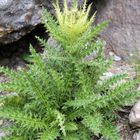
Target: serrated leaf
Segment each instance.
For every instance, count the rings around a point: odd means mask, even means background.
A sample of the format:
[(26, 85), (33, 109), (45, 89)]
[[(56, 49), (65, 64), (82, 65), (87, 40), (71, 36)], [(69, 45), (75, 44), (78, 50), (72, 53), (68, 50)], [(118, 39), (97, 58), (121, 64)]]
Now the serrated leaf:
[(80, 140), (79, 136), (76, 134), (71, 134), (67, 135), (64, 139), (65, 140)]
[(68, 131), (74, 131), (78, 129), (77, 126), (77, 124), (73, 122), (68, 122), (66, 123), (65, 124), (65, 129)]
[(40, 140), (54, 140), (59, 136), (59, 132), (58, 129), (52, 128), (54, 129), (48, 130), (44, 132), (40, 135)]
[(85, 126), (91, 130), (95, 135), (97, 135), (101, 132), (102, 122), (103, 124), (102, 120), (103, 121), (102, 115), (100, 113), (96, 113), (93, 115), (89, 115), (85, 116), (82, 122)]
[(113, 126), (113, 124), (109, 121), (106, 120), (106, 122), (105, 120), (102, 126), (101, 133), (106, 139), (113, 140), (120, 140), (119, 136), (117, 132), (117, 128), (116, 130), (115, 126)]
[(75, 99), (77, 100), (68, 101), (64, 104), (67, 106), (73, 106), (75, 108), (85, 107), (90, 104), (93, 100), (91, 99)]

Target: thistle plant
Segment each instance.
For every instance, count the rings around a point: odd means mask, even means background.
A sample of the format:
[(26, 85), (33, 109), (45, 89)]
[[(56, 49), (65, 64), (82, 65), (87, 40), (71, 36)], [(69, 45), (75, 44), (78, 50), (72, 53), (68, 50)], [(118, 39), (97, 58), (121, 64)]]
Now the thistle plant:
[(85, 0), (84, 4), (82, 8), (78, 9), (78, 3), (77, 1), (73, 1), (72, 6), (70, 9), (70, 11), (67, 5), (67, 1), (65, 0), (64, 1), (64, 6), (63, 11), (61, 11), (59, 5), (58, 0), (57, 1), (56, 5), (55, 3), (54, 5), (56, 13), (56, 17), (58, 22), (59, 23), (61, 32), (65, 38), (70, 43), (74, 43), (75, 40), (84, 32), (90, 27), (93, 22), (95, 15), (92, 16), (90, 20), (88, 18), (91, 7), (91, 5), (88, 6), (88, 9), (86, 9), (86, 1), (88, 0)]
[[(6, 132), (7, 136), (2, 139), (9, 140), (90, 140), (93, 135), (102, 136), (110, 140), (120, 140), (115, 127), (112, 123), (113, 119), (111, 116), (116, 115), (115, 111), (122, 105), (135, 99), (140, 94), (134, 89), (138, 81), (128, 80), (122, 83), (118, 82), (128, 76), (125, 74), (116, 75), (103, 81), (101, 77), (110, 65), (110, 60), (106, 60), (103, 54), (103, 42), (97, 38), (99, 33), (107, 24), (107, 22), (103, 22), (95, 27), (91, 25), (94, 16), (90, 19), (87, 18), (88, 11), (91, 9), (88, 7), (86, 12), (86, 2), (84, 3), (82, 11), (77, 8), (77, 4), (74, 0), (72, 6), (69, 10), (65, 0), (64, 1), (64, 10), (60, 12), (58, 2), (54, 5), (57, 17), (57, 20), (53, 19), (51, 15), (47, 12), (44, 12), (42, 19), (44, 25), (52, 38), (57, 41), (59, 47), (54, 47), (47, 44), (45, 40), (38, 38), (40, 42), (45, 48), (46, 55), (36, 53), (32, 47), (30, 48), (31, 54), (31, 58), (30, 62), (26, 67), (26, 69), (23, 68), (17, 71), (14, 71), (8, 68), (1, 67), (0, 70), (4, 75), (8, 77), (8, 81), (0, 84), (0, 91), (7, 91), (6, 93), (0, 96), (0, 115), (1, 119), (5, 119), (10, 122), (10, 125), (1, 127), (2, 130)], [(86, 56), (90, 55), (93, 51), (96, 55), (89, 60), (87, 60)], [(81, 26), (79, 21), (83, 21)], [(68, 21), (70, 21), (70, 26), (68, 25)]]

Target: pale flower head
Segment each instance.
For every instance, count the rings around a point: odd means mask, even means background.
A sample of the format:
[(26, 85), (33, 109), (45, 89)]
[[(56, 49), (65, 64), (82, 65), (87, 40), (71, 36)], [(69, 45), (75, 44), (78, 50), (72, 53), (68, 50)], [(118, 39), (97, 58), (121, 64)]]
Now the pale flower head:
[(61, 10), (59, 5), (58, 0), (57, 0), (56, 4), (54, 4), (55, 11), (56, 13), (56, 17), (62, 33), (65, 37), (67, 39), (72, 42), (76, 40), (80, 35), (86, 31), (87, 31), (88, 28), (92, 26), (91, 25), (94, 19), (95, 15), (95, 13), (90, 19), (88, 18), (91, 7), (91, 5), (89, 5), (86, 9), (86, 0), (85, 0), (83, 5), (80, 9), (78, 6), (78, 4), (77, 0), (73, 0), (71, 7), (68, 7), (67, 2), (66, 0), (63, 1), (63, 9)]

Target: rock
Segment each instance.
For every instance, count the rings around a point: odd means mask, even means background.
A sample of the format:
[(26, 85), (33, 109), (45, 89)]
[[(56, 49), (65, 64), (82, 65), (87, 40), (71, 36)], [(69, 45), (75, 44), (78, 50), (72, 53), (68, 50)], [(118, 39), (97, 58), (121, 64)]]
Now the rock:
[[(6, 80), (6, 79), (1, 73), (0, 78), (0, 83), (7, 81)], [(1, 91), (0, 93), (1, 95)]]
[(111, 72), (107, 72), (103, 74), (105, 77), (109, 78), (113, 76), (114, 74)]
[(137, 90), (140, 91), (140, 86), (139, 84)]
[(130, 127), (128, 123), (128, 117), (127, 119), (128, 116), (124, 114), (123, 114), (119, 117), (118, 118), (116, 121), (117, 130), (118, 134), (119, 132), (120, 138), (119, 140), (133, 140), (133, 134)]
[(22, 70), (20, 69), (26, 68), (26, 66), (25, 62), (21, 61), (20, 60), (17, 64), (16, 66), (15, 64), (15, 66), (17, 70)]
[(136, 104), (135, 104), (131, 110), (130, 114), (129, 115), (129, 120), (130, 124), (134, 125), (135, 126), (140, 127), (140, 100), (138, 100)]
[(115, 55), (114, 52), (109, 52), (109, 56), (111, 56), (111, 57)]
[(0, 9), (3, 10), (7, 9), (11, 4), (12, 2), (12, 0), (1, 0), (0, 5)]
[(3, 120), (0, 120), (0, 127), (3, 123)]
[(97, 53), (95, 51), (91, 53), (84, 58), (84, 60), (89, 61), (91, 61), (95, 59), (97, 55)]
[[(0, 3), (0, 44), (5, 44), (13, 42), (18, 40), (25, 35), (33, 30), (37, 25), (41, 24), (41, 20), (40, 19), (42, 11), (44, 8), (54, 14), (54, 9), (52, 5), (52, 3), (56, 0), (1, 0)], [(84, 0), (79, 0), (79, 5), (81, 5), (83, 1)], [(68, 0), (69, 5), (71, 4), (72, 0)], [(59, 0), (60, 5), (62, 5), (62, 0)]]
[(140, 140), (140, 132), (136, 132), (135, 134), (134, 132), (133, 139), (134, 140)]
[(110, 20), (109, 26), (102, 32), (101, 37), (105, 40), (107, 41), (107, 45), (113, 49), (117, 55), (118, 55), (125, 60), (129, 61), (131, 59), (129, 55), (134, 52), (134, 53), (138, 54), (139, 60), (140, 58), (140, 14), (140, 10), (139, 12), (140, 6), (140, 1), (138, 0), (99, 0), (96, 5), (97, 11), (97, 18), (96, 22), (99, 23), (105, 20)]
[(6, 136), (7, 135), (3, 132), (0, 132), (0, 139)]
[(48, 41), (47, 39), (47, 44), (50, 46), (55, 48), (59, 46), (56, 40), (55, 40), (51, 37), (49, 37)]
[(38, 5), (32, 0), (1, 0), (0, 9), (0, 43), (2, 44), (6, 44), (15, 41), (19, 39), (35, 28), (35, 26), (39, 24), (40, 22), (40, 16), (41, 8), (39, 7), (39, 3)]
[(8, 58), (3, 58), (5, 59), (0, 60), (0, 66), (4, 66), (8, 65), (10, 61), (9, 60)]
[(122, 60), (122, 58), (118, 56), (113, 52), (109, 52), (109, 55), (113, 60), (118, 62)]
[(116, 55), (114, 55), (114, 61), (118, 61), (117, 62), (122, 60), (121, 57), (120, 57)]

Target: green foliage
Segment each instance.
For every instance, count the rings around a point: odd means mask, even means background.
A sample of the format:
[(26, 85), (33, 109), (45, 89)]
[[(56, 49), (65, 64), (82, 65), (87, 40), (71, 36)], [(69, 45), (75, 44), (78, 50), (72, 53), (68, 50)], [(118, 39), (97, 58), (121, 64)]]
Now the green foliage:
[[(115, 111), (120, 106), (136, 98), (140, 94), (134, 89), (138, 81), (126, 81), (120, 84), (120, 81), (128, 76), (124, 74), (114, 76), (104, 81), (100, 78), (110, 65), (110, 60), (105, 60), (103, 53), (103, 42), (96, 38), (107, 22), (105, 22), (100, 24), (95, 27), (91, 26), (91, 20), (89, 21), (86, 16), (88, 12), (83, 8), (82, 15), (80, 15), (81, 11), (79, 11), (75, 5), (78, 3), (73, 3), (73, 7), (68, 12), (68, 13), (75, 17), (75, 14), (78, 14), (78, 18), (74, 18), (78, 21), (71, 25), (69, 29), (65, 22), (55, 21), (46, 11), (42, 18), (45, 25), (50, 34), (58, 43), (58, 47), (49, 46), (44, 40), (38, 38), (40, 42), (45, 48), (46, 55), (37, 54), (32, 47), (30, 48), (31, 56), (30, 64), (27, 65), (27, 69), (23, 69), (16, 71), (16, 72), (7, 68), (1, 67), (0, 72), (4, 73), (9, 79), (9, 81), (0, 84), (1, 91), (8, 91), (9, 94), (1, 95), (0, 98), (1, 105), (0, 110), (0, 118), (9, 120), (11, 123), (10, 128), (5, 131), (8, 131), (6, 139), (15, 140), (90, 140), (91, 135), (102, 135), (106, 138), (112, 140), (119, 140), (119, 137), (115, 128), (112, 123), (112, 119), (110, 116), (115, 113)], [(65, 14), (66, 8), (66, 4), (64, 0), (65, 7), (64, 8), (64, 12), (59, 10), (58, 3), (55, 7), (57, 13), (57, 19), (62, 18), (66, 19)], [(79, 26), (79, 20), (83, 20), (83, 18), (87, 18), (83, 25)], [(88, 60), (85, 58), (92, 53), (96, 54)], [(62, 29), (62, 25), (67, 26), (65, 31)], [(73, 9), (76, 7), (76, 12), (73, 13)], [(75, 23), (77, 28), (75, 31)], [(80, 27), (86, 25), (86, 27)], [(70, 36), (72, 32), (73, 36)]]
[(74, 1), (73, 4), (73, 5), (70, 11), (67, 9), (69, 9), (67, 5), (67, 1), (65, 0), (64, 1), (64, 5), (63, 12), (61, 12), (59, 5), (58, 0), (57, 1), (56, 5), (55, 3), (54, 5), (56, 13), (56, 17), (58, 22), (60, 26), (61, 34), (66, 37), (64, 38), (66, 39), (70, 42), (68, 43), (73, 43), (79, 36), (81, 33), (85, 32), (92, 23), (95, 16), (94, 14), (90, 20), (88, 20), (89, 12), (91, 8), (91, 5), (89, 6), (87, 10), (86, 9), (86, 0), (85, 0), (84, 4), (82, 8), (78, 9), (78, 2)]

